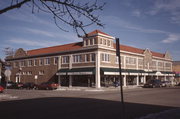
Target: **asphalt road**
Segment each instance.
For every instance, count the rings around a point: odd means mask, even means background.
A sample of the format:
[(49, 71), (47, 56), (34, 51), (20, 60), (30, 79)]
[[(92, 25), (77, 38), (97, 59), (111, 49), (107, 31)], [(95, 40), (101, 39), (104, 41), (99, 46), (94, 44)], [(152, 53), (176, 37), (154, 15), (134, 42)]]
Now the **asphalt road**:
[[(5, 119), (121, 119), (122, 111), (122, 106), (120, 100), (120, 93), (118, 90), (114, 91), (58, 91), (24, 90), (7, 90), (4, 94), (0, 94), (0, 118)], [(180, 87), (175, 88), (162, 88), (146, 89), (142, 88), (132, 89), (128, 89), (124, 90), (125, 108), (126, 117), (122, 119), (133, 119), (138, 118), (144, 116), (148, 114), (161, 112), (167, 110), (175, 109), (180, 107)]]

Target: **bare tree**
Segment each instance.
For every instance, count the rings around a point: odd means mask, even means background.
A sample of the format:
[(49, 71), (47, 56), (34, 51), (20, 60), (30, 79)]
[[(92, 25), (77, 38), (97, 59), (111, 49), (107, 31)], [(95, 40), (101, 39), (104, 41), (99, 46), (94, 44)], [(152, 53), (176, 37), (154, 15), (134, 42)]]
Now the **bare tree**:
[(3, 52), (4, 52), (6, 56), (14, 56), (16, 50), (12, 48), (8, 47), (7, 47), (5, 48), (4, 48)]
[(0, 10), (0, 14), (2, 14), (6, 12), (17, 8), (21, 8), (25, 4), (31, 7), (32, 9), (32, 13), (36, 13), (40, 11), (51, 14), (57, 27), (64, 31), (68, 31), (66, 29), (62, 28), (62, 25), (60, 24), (66, 24), (73, 27), (73, 28), (79, 37), (80, 36), (79, 31), (83, 31), (84, 34), (86, 34), (85, 29), (85, 27), (95, 24), (99, 26), (103, 26), (103, 25), (99, 19), (99, 16), (94, 14), (96, 14), (96, 11), (98, 11), (102, 10), (105, 4), (104, 2), (102, 5), (98, 5), (97, 0), (96, 0), (92, 2), (88, 2), (77, 0), (11, 0), (11, 1), (10, 5)]

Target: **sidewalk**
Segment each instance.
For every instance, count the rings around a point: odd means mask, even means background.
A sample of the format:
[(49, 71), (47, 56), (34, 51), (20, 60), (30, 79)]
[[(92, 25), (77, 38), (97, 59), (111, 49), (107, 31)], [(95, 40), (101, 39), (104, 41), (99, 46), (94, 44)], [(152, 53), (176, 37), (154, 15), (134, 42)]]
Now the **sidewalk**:
[[(103, 87), (99, 88), (91, 87), (77, 87), (73, 86), (75, 87), (60, 87), (55, 91), (98, 91), (96, 92), (101, 91), (113, 91), (120, 90), (120, 87)], [(122, 88), (125, 89), (123, 90), (129, 89), (142, 88), (139, 86), (127, 86)]]

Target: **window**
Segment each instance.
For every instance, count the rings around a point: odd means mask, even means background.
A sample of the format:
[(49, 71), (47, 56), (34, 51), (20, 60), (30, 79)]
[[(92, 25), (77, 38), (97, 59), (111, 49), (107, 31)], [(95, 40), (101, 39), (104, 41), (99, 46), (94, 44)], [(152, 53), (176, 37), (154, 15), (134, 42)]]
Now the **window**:
[(143, 59), (138, 59), (138, 64), (139, 66), (143, 66)]
[(25, 61), (21, 61), (20, 63), (20, 67), (24, 67), (25, 65)]
[(102, 61), (109, 62), (110, 60), (110, 55), (108, 54), (102, 53), (101, 55)]
[(106, 39), (102, 40), (105, 42), (102, 44), (107, 45), (107, 40)]
[(90, 60), (90, 54), (85, 54), (85, 62), (91, 61)]
[(93, 45), (93, 39), (90, 39), (90, 45)]
[(45, 58), (45, 65), (50, 65), (50, 58)]
[(73, 62), (76, 63), (82, 62), (82, 58), (81, 55), (74, 55), (73, 58)]
[(156, 61), (152, 61), (152, 66), (155, 67), (156, 67)]
[(128, 57), (126, 57), (126, 64), (131, 65), (135, 65), (136, 63), (136, 58)]
[(100, 44), (104, 44), (102, 42), (102, 38), (100, 38)]
[(39, 75), (44, 75), (44, 70), (40, 70), (39, 73)]
[(59, 57), (58, 59), (58, 57), (54, 57), (54, 64), (57, 64), (58, 62)]
[(28, 60), (28, 66), (32, 66), (32, 62), (34, 62), (32, 60)]
[[(117, 55), (116, 58), (116, 59), (115, 63), (118, 64), (119, 63), (119, 59)], [(119, 56), (121, 57), (121, 64), (122, 64), (124, 57), (123, 56)]]
[(158, 66), (161, 67), (163, 67), (163, 62), (158, 62)]
[(37, 66), (38, 64), (38, 60), (36, 58), (34, 61), (34, 66)]
[(22, 72), (22, 75), (26, 75), (26, 72)]
[(109, 39), (107, 42), (108, 47), (109, 46), (111, 46), (111, 43)]
[(15, 68), (18, 67), (19, 63), (18, 62), (14, 62), (14, 66)]
[(42, 64), (43, 66), (44, 61), (43, 63), (43, 59), (40, 59), (39, 62), (40, 67)]
[(32, 71), (28, 71), (27, 74), (28, 75), (32, 75)]
[(93, 52), (91, 55), (91, 61), (95, 61), (95, 54)]
[(97, 38), (92, 39), (94, 40), (94, 44), (97, 44)]
[(165, 63), (165, 67), (171, 67), (171, 63)]
[(84, 40), (86, 41), (86, 47), (88, 44), (88, 40)]
[(62, 63), (65, 64), (69, 63), (69, 56), (63, 56), (62, 59)]

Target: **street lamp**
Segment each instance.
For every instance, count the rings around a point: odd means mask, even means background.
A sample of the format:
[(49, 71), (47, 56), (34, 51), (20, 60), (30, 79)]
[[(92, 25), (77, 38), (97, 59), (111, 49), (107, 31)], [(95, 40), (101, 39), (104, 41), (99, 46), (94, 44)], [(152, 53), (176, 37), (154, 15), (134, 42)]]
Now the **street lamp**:
[(122, 81), (122, 76), (121, 63), (120, 50), (119, 38), (116, 38), (116, 56), (118, 56), (119, 66), (119, 77), (120, 83), (121, 93), (121, 97), (122, 109), (123, 113), (122, 111), (122, 119), (123, 119), (127, 118), (125, 116), (125, 107), (123, 93), (123, 89), (122, 84), (123, 86)]

